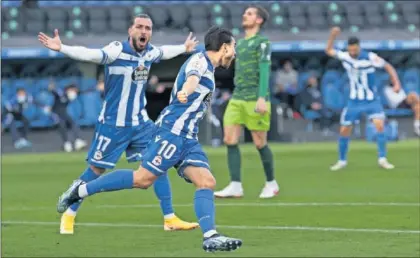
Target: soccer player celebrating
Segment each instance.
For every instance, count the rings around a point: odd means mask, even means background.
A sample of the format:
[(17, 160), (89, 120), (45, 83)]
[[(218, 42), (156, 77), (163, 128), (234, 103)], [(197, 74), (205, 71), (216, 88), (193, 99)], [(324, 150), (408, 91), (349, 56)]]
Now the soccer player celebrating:
[(241, 246), (242, 240), (223, 236), (217, 233), (215, 226), (214, 189), (216, 182), (210, 170), (207, 157), (197, 139), (198, 126), (209, 107), (212, 94), (215, 88), (214, 71), (217, 66), (228, 68), (235, 56), (235, 40), (230, 31), (217, 27), (212, 27), (205, 35), (205, 51), (192, 55), (181, 67), (174, 85), (169, 106), (163, 110), (157, 122), (158, 128), (156, 134), (147, 147), (142, 164), (136, 171), (130, 170), (116, 170), (86, 184), (80, 180), (69, 188), (60, 198), (57, 209), (60, 213), (68, 207), (86, 197), (105, 191), (112, 191), (135, 188), (147, 189), (157, 179), (165, 174), (173, 166), (177, 166), (178, 174), (188, 182), (192, 182), (196, 188), (194, 200), (194, 208), (204, 236), (203, 249), (207, 251), (231, 251)]
[[(82, 181), (87, 182), (94, 180), (104, 173), (106, 169), (112, 169), (125, 150), (128, 162), (139, 161), (142, 153), (155, 132), (155, 125), (148, 117), (146, 110), (145, 86), (151, 65), (163, 59), (170, 59), (180, 54), (193, 51), (198, 43), (191, 33), (183, 45), (163, 46), (158, 48), (150, 44), (152, 33), (152, 20), (148, 15), (142, 14), (134, 17), (128, 31), (129, 37), (127, 41), (121, 42), (116, 41), (101, 49), (90, 49), (78, 46), (69, 46), (62, 44), (57, 29), (53, 38), (43, 33), (39, 34), (38, 38), (43, 45), (52, 50), (61, 52), (73, 59), (105, 65), (105, 99), (98, 120), (93, 141), (87, 157), (88, 166), (76, 182)], [(186, 230), (196, 228), (199, 224), (185, 222), (175, 216), (172, 205), (171, 188), (166, 174), (158, 178), (154, 186), (156, 195), (160, 201), (161, 207), (164, 217), (164, 230)], [(75, 217), (81, 201), (71, 206), (63, 215), (61, 219), (60, 232), (64, 234), (73, 234)]]
[(348, 39), (347, 51), (340, 51), (333, 48), (334, 39), (340, 34), (340, 28), (332, 27), (325, 52), (328, 56), (336, 58), (340, 60), (347, 72), (350, 83), (350, 92), (347, 107), (343, 109), (341, 116), (341, 121), (340, 136), (338, 141), (339, 153), (339, 159), (337, 163), (330, 168), (334, 171), (344, 168), (347, 164), (347, 158), (348, 146), (353, 124), (359, 121), (362, 114), (365, 114), (374, 124), (378, 133), (376, 138), (378, 151), (378, 162), (379, 166), (385, 169), (393, 169), (394, 165), (390, 164), (387, 160), (386, 155), (386, 137), (384, 131), (384, 121), (386, 118), (378, 94), (375, 84), (375, 72), (376, 68), (383, 68), (389, 73), (393, 86), (394, 91), (397, 92), (401, 89), (400, 81), (394, 68), (383, 59), (374, 53), (365, 51), (360, 48), (360, 43), (358, 38), (352, 37)]
[(271, 198), (277, 195), (279, 191), (279, 187), (274, 177), (274, 171), (273, 156), (271, 151), (267, 144), (267, 132), (270, 126), (270, 119), (271, 107), (268, 101), (270, 64), (271, 54), (269, 40), (260, 34), (260, 29), (268, 18), (268, 12), (263, 8), (259, 6), (250, 6), (244, 11), (242, 24), (245, 30), (245, 38), (238, 41), (234, 80), (235, 86), (234, 92), (225, 112), (224, 117), (224, 141), (227, 146), (228, 167), (230, 173), (231, 183), (221, 191), (215, 192), (215, 196), (220, 198), (231, 197), (242, 197), (244, 193), (241, 182), (241, 155), (238, 147), (238, 143), (241, 133), (242, 126), (247, 127), (251, 132), (253, 141), (260, 155), (265, 173), (266, 179), (266, 183), (260, 195), (260, 198)]

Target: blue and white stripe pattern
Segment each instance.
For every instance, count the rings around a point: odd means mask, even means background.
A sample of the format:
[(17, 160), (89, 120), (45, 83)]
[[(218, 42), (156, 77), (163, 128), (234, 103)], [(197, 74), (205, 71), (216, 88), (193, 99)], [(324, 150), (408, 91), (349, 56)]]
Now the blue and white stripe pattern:
[[(152, 63), (159, 62), (163, 52), (158, 48), (150, 44), (148, 44), (145, 50), (141, 53), (135, 52), (130, 46), (128, 40), (122, 43), (117, 41), (110, 44), (102, 49), (103, 56), (102, 63), (105, 64), (105, 99), (98, 120), (99, 122), (122, 127), (137, 126), (143, 121), (149, 120), (145, 107), (146, 106), (145, 87), (147, 78), (147, 74), (151, 67)], [(145, 78), (136, 79), (135, 72), (137, 67), (142, 67), (146, 74)]]
[(386, 62), (376, 54), (372, 52), (361, 51), (360, 56), (356, 59), (351, 57), (348, 52), (336, 51), (336, 56), (342, 63), (348, 75), (350, 84), (350, 92), (349, 99), (354, 102), (362, 102), (362, 103), (374, 101), (378, 99), (377, 89), (375, 83), (375, 74), (376, 68), (382, 68), (385, 66)]
[[(214, 74), (214, 68), (205, 52), (201, 52), (191, 56), (184, 64), (181, 68), (178, 74), (171, 94), (171, 98), (169, 106), (164, 109), (156, 123), (156, 124), (169, 130), (174, 134), (182, 136), (191, 139), (196, 139), (197, 137), (199, 123), (206, 113), (215, 87)], [(181, 90), (188, 77), (193, 75), (200, 77), (199, 84), (194, 93), (189, 95), (187, 103), (180, 103), (176, 96), (177, 92)]]

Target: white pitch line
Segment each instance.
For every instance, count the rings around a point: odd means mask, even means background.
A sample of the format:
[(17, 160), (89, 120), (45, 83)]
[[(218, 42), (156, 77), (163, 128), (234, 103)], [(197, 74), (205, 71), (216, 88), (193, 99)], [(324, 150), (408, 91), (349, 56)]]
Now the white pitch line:
[[(387, 229), (351, 228), (320, 227), (298, 226), (257, 226), (235, 225), (217, 225), (218, 228), (234, 229), (245, 230), (281, 230), (304, 231), (313, 231), (336, 232), (348, 232), (371, 233), (398, 234), (420, 234), (420, 230), (409, 230)], [(123, 223), (125, 224), (113, 223), (75, 223), (79, 226), (94, 227), (102, 227), (125, 228), (162, 228), (162, 225), (144, 224), (131, 224)], [(50, 226), (56, 226), (60, 224), (56, 222), (27, 221), (3, 221), (1, 225), (27, 225)]]
[[(263, 202), (245, 203), (239, 202), (231, 203), (216, 202), (216, 206), (221, 207), (285, 207), (329, 207), (340, 206), (344, 207), (357, 206), (363, 207), (367, 206), (388, 207), (396, 206), (397, 207), (420, 207), (420, 203), (401, 203), (391, 202), (387, 203), (373, 202), (354, 202), (350, 203), (342, 202), (333, 203), (313, 202), (292, 203), (282, 202)], [(97, 205), (89, 206), (90, 208), (105, 209), (119, 209), (142, 208), (160, 208), (160, 204), (149, 204), (127, 205), (121, 204), (123, 205)], [(53, 208), (52, 206), (48, 207), (5, 207), (3, 204), (3, 210), (18, 211), (45, 210), (49, 210)], [(188, 204), (174, 204), (173, 207), (193, 207), (193, 202)]]

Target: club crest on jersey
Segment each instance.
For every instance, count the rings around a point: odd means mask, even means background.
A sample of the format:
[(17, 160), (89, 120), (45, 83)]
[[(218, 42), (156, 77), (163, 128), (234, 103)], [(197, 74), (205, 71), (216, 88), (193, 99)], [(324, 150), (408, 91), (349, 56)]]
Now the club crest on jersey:
[(137, 67), (133, 70), (132, 77), (132, 81), (145, 81), (147, 80), (149, 71), (148, 71), (147, 67), (141, 65)]
[(94, 159), (97, 160), (101, 160), (103, 157), (103, 155), (101, 151), (99, 150), (97, 150), (94, 154)]
[(152, 162), (152, 164), (156, 166), (160, 166), (162, 162), (162, 157), (158, 155), (159, 156), (155, 156)]

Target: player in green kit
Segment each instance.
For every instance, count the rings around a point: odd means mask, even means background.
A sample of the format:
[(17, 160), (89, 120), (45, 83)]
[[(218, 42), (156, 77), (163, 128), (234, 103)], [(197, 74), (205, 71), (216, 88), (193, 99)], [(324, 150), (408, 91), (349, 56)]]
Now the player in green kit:
[(220, 198), (235, 197), (243, 197), (243, 190), (241, 182), (241, 157), (238, 143), (243, 125), (251, 131), (253, 141), (259, 152), (263, 165), (266, 177), (266, 183), (260, 195), (260, 198), (271, 198), (277, 195), (279, 191), (279, 187), (274, 177), (274, 171), (273, 156), (271, 151), (267, 144), (267, 132), (270, 127), (270, 122), (271, 106), (269, 100), (269, 78), (271, 62), (271, 54), (270, 41), (259, 32), (261, 28), (268, 18), (268, 12), (263, 8), (259, 6), (250, 6), (244, 12), (242, 25), (245, 31), (245, 38), (241, 39), (237, 42), (234, 81), (235, 87), (233, 95), (228, 105), (224, 115), (224, 141), (227, 146), (228, 154), (228, 165), (231, 179), (231, 183), (221, 191), (215, 192), (215, 196)]

